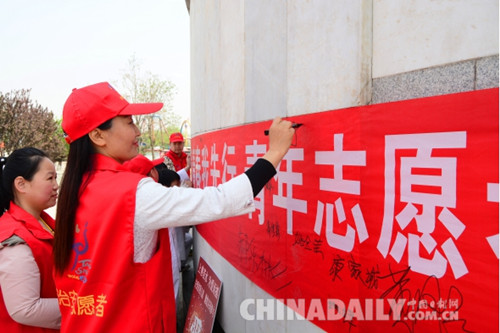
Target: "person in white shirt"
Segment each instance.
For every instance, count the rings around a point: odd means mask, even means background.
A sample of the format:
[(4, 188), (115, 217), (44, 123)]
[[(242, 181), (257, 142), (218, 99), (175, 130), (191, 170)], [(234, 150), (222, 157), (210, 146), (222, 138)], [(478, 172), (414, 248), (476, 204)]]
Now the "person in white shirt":
[[(133, 122), (132, 115), (153, 113), (161, 109), (162, 103), (130, 104), (107, 83), (103, 82), (74, 90), (64, 105), (62, 126), (70, 146), (67, 164), (63, 177), (57, 211), (57, 225), (54, 245), (56, 287), (61, 290), (61, 294), (73, 292), (84, 297), (88, 295), (103, 295), (101, 307), (107, 311), (91, 316), (79, 315), (70, 305), (66, 308), (61, 307), (62, 317), (62, 331), (71, 331), (82, 326), (96, 331), (111, 327), (122, 332), (169, 330), (175, 330), (175, 303), (173, 292), (171, 271), (159, 273), (161, 278), (151, 273), (160, 271), (168, 266), (155, 259), (161, 257), (170, 260), (170, 247), (161, 245), (169, 241), (163, 237), (165, 228), (195, 225), (255, 211), (254, 198), (276, 173), (276, 168), (289, 149), (295, 132), (291, 122), (278, 117), (274, 119), (269, 130), (269, 150), (251, 167), (242, 174), (217, 187), (193, 188), (178, 187), (166, 188), (149, 177), (139, 178), (121, 165), (138, 154), (138, 139), (140, 132)], [(78, 273), (75, 267), (82, 258), (93, 264)], [(112, 247), (116, 250), (119, 245), (120, 251), (113, 256), (98, 251), (110, 252)], [(133, 252), (125, 246), (133, 237)], [(132, 316), (132, 312), (148, 313), (143, 316)], [(171, 294), (160, 298), (166, 290)], [(107, 299), (106, 295), (121, 295)], [(119, 259), (115, 256), (119, 253), (124, 257)], [(107, 246), (112, 241), (113, 247)]]

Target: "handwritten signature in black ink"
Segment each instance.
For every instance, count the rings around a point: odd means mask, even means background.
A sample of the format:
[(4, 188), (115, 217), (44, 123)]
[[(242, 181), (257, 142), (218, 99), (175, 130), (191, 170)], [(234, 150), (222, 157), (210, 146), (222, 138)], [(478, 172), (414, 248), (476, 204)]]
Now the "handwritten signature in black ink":
[(274, 260), (272, 257), (271, 252), (259, 249), (254, 244), (254, 238), (250, 239), (246, 233), (240, 232), (239, 235), (239, 254), (241, 262), (247, 265), (247, 269), (252, 273), (257, 273), (264, 277), (264, 278), (272, 280), (285, 277), (286, 282), (278, 287), (277, 290), (282, 289), (293, 282), (286, 278), (287, 266), (279, 260)]
[(396, 300), (405, 299), (407, 302), (400, 313), (400, 319), (395, 321), (393, 326), (401, 326), (406, 328), (410, 333), (414, 333), (420, 318), (412, 316), (416, 313), (421, 312), (427, 312), (431, 319), (436, 319), (439, 328), (439, 332), (448, 332), (452, 324), (455, 331), (472, 332), (466, 328), (467, 319), (447, 318), (443, 315), (446, 309), (437, 305), (444, 300), (448, 304), (453, 300), (458, 300), (456, 306), (453, 310), (457, 313), (463, 304), (463, 297), (459, 289), (455, 286), (451, 286), (445, 298), (442, 292), (438, 277), (430, 276), (426, 279), (421, 288), (417, 288), (413, 293), (408, 286), (410, 279), (408, 275), (410, 271), (410, 267), (394, 272), (393, 272), (389, 264), (389, 274), (377, 277), (381, 281), (388, 279), (391, 284), (379, 297), (384, 298), (390, 296)]

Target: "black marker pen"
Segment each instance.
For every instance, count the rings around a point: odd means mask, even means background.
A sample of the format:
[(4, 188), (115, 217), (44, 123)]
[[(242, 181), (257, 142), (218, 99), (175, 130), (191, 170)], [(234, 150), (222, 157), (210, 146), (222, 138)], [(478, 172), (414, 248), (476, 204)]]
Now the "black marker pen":
[[(304, 124), (300, 123), (293, 123), (292, 125), (292, 129), (293, 127), (294, 129), (298, 128)], [(266, 136), (269, 135), (269, 130), (265, 130), (264, 133)]]

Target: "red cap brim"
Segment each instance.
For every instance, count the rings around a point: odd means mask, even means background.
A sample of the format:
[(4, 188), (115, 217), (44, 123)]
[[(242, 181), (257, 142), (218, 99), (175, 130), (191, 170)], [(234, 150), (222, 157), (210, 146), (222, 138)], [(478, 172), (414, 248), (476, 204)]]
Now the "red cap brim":
[(148, 114), (153, 113), (159, 111), (163, 107), (163, 103), (134, 103), (128, 105), (122, 110), (120, 111), (118, 115), (124, 115), (122, 116), (131, 115), (135, 115)]
[(164, 162), (164, 158), (162, 157), (163, 158), (159, 158), (152, 161), (154, 166), (156, 166), (162, 164)]

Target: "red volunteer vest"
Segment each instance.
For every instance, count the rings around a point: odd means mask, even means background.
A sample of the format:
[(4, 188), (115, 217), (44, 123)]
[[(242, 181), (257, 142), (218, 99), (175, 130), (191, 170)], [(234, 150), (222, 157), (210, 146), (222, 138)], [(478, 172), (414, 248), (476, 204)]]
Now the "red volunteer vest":
[[(52, 253), (53, 241), (53, 236), (41, 226), (38, 220), (11, 201), (9, 210), (0, 217), (0, 243), (15, 235), (23, 239), (30, 248), (40, 271), (40, 298), (54, 298), (57, 296), (54, 282), (52, 275), (53, 265)], [(11, 318), (6, 309), (2, 294), (0, 289), (0, 326), (2, 332), (16, 333), (27, 332), (60, 332), (57, 330), (23, 325), (16, 322)], [(54, 220), (46, 213), (42, 212), (41, 217), (53, 230), (55, 227)]]
[(175, 304), (171, 268), (171, 259), (168, 229), (160, 230), (157, 251), (146, 264), (133, 263), (134, 243), (133, 233), (136, 191), (139, 180), (145, 176), (133, 173), (111, 158), (96, 153), (94, 157), (96, 169), (82, 193), (76, 215), (75, 239), (69, 264), (62, 275), (56, 274), (56, 284), (62, 316), (61, 332), (134, 332), (175, 332), (176, 328)]
[[(187, 166), (187, 154), (183, 152), (182, 152), (180, 157), (171, 150), (170, 150), (164, 155), (167, 157), (171, 160), (175, 168), (175, 171), (179, 171)], [(188, 175), (190, 174), (188, 171)]]

